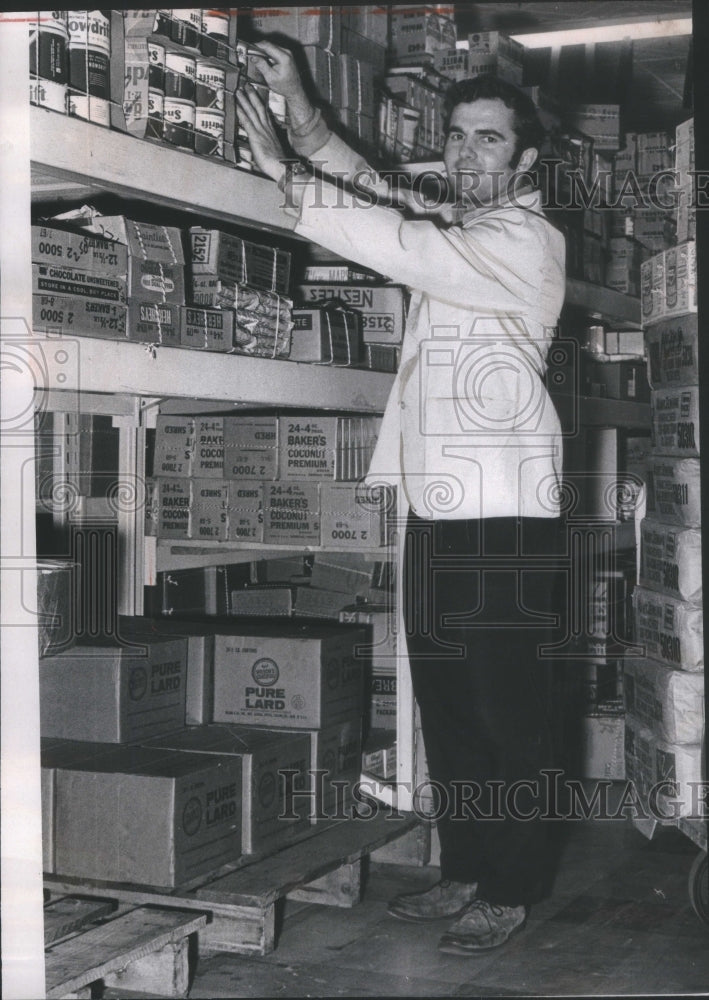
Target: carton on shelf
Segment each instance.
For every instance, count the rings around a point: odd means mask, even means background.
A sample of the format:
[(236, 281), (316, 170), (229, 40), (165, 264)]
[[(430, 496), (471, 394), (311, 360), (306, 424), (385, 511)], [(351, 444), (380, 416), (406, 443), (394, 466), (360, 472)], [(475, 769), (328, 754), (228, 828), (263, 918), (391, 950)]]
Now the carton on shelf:
[(581, 742), (581, 777), (589, 779), (599, 779), (622, 780), (625, 776), (624, 739), (625, 720), (622, 711), (604, 711), (600, 705), (598, 710), (582, 717)]
[(626, 708), (659, 738), (675, 744), (701, 743), (704, 726), (704, 673), (678, 670), (654, 660), (626, 657), (624, 661), (623, 688)]
[(158, 477), (157, 484), (158, 524), (157, 529), (158, 538), (169, 539), (189, 539), (190, 532), (191, 480), (184, 478), (170, 478)]
[(149, 737), (182, 725), (185, 715), (187, 660), (186, 642), (180, 638), (150, 638), (142, 636), (134, 642), (126, 640), (124, 645), (78, 645), (62, 653), (40, 660), (40, 731), (44, 737), (123, 743)]
[(396, 727), (397, 699), (397, 685), (395, 673), (384, 673), (380, 667), (371, 677), (369, 711), (369, 722), (372, 729), (379, 729), (386, 728), (391, 729)]
[(704, 662), (703, 637), (703, 610), (701, 605), (678, 600), (637, 585), (632, 596), (634, 615), (634, 638), (648, 656), (683, 671), (702, 671)]
[(340, 548), (380, 547), (385, 544), (385, 526), (384, 511), (364, 496), (355, 483), (322, 483), (320, 487), (321, 519), (321, 541), (324, 546), (334, 545)]
[(273, 416), (224, 416), (223, 421), (224, 447), (224, 474), (226, 479), (241, 480), (273, 480), (278, 478), (278, 418)]
[(245, 480), (232, 480), (228, 482), (228, 541), (237, 541), (262, 542), (264, 521), (263, 510), (264, 489), (269, 485), (260, 481)]
[(232, 352), (234, 345), (235, 314), (232, 309), (202, 308), (194, 306), (180, 307), (180, 346), (188, 348), (218, 352)]
[(254, 620), (228, 626), (228, 631), (218, 633), (215, 640), (215, 722), (303, 729), (323, 728), (333, 723), (360, 718), (362, 711), (363, 683), (363, 662), (355, 656), (355, 646), (366, 638), (362, 629), (338, 625), (310, 624), (300, 626), (269, 620)]
[(303, 809), (298, 794), (308, 787), (310, 760), (310, 741), (307, 733), (280, 731), (243, 726), (213, 724), (191, 728), (150, 741), (148, 746), (184, 752), (232, 757), (238, 762), (241, 781), (242, 852), (246, 854), (269, 852), (285, 847), (307, 825), (307, 811)]
[(655, 515), (661, 521), (679, 526), (697, 527), (701, 526), (700, 464), (699, 459), (673, 459), (668, 457), (656, 456), (653, 460), (652, 486), (653, 490)]
[(701, 528), (677, 528), (646, 517), (640, 524), (640, 563), (638, 581), (640, 585), (662, 594), (693, 603), (701, 602), (702, 590), (701, 551)]
[(229, 511), (229, 482), (222, 479), (207, 478), (201, 479), (193, 478), (191, 484), (188, 530), (190, 538), (221, 542), (227, 541), (229, 537), (228, 519)]
[(291, 480), (307, 480), (320, 482), (335, 477), (336, 452), (338, 444), (338, 430), (341, 425), (341, 418), (313, 413), (304, 416), (281, 416), (278, 422), (278, 460), (279, 476), (282, 481)]
[(703, 749), (701, 744), (674, 744), (660, 739), (631, 714), (626, 714), (625, 745), (626, 777), (633, 783), (645, 807), (651, 800), (656, 814), (671, 819), (688, 816), (707, 818), (707, 805), (702, 800), (702, 785)]
[(699, 380), (698, 355), (698, 320), (696, 312), (663, 320), (646, 326), (644, 332), (648, 355), (648, 372), (650, 384), (653, 389), (681, 386), (697, 385)]
[(368, 284), (359, 285), (310, 283), (300, 285), (296, 291), (305, 306), (336, 300), (349, 309), (358, 311), (362, 317), (362, 331), (364, 343), (385, 343), (400, 344), (403, 338), (405, 323), (405, 293), (403, 287), (392, 285), (385, 286)]
[(56, 771), (56, 814), (55, 867), (59, 875), (172, 888), (215, 870), (238, 857), (241, 850), (241, 768), (235, 759), (211, 754), (191, 754), (133, 746), (121, 748), (90, 761), (83, 760)]
[(651, 403), (652, 435), (653, 446), (658, 454), (682, 457), (698, 457), (700, 453), (699, 386), (688, 386), (658, 389), (651, 392)]
[(89, 236), (52, 227), (37, 225), (31, 227), (31, 259), (33, 263), (49, 265), (64, 265), (91, 274), (117, 277), (128, 274), (128, 248), (124, 244), (96, 236)]
[(524, 46), (515, 40), (497, 31), (468, 34), (468, 59), (467, 72), (470, 77), (485, 73), (491, 73), (519, 87), (524, 84)]
[(321, 540), (319, 483), (314, 481), (306, 482), (284, 480), (277, 482), (268, 482), (263, 484), (264, 508), (263, 541), (267, 544), (294, 544), (319, 545)]

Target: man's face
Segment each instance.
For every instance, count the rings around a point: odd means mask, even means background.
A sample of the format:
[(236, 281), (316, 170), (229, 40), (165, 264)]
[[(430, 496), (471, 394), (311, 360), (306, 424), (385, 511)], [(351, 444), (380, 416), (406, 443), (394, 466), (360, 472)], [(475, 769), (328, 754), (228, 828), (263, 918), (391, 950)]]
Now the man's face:
[(482, 98), (472, 102), (459, 104), (454, 108), (449, 125), (443, 156), (448, 177), (453, 182), (458, 201), (462, 200), (472, 205), (488, 204), (507, 191), (513, 176), (530, 168), (537, 154), (534, 150), (524, 150), (515, 168), (509, 166), (514, 157), (516, 142), (514, 127), (514, 112), (499, 99)]

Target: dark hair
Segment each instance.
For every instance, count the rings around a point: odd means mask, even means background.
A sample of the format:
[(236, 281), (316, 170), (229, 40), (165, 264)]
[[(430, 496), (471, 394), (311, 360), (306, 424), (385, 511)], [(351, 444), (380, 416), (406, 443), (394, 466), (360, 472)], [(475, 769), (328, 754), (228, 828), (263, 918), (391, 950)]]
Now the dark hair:
[(482, 74), (475, 77), (453, 83), (446, 92), (444, 103), (444, 127), (447, 132), (453, 112), (458, 105), (484, 99), (499, 99), (514, 112), (514, 128), (516, 139), (513, 167), (516, 166), (523, 151), (529, 148), (540, 150), (545, 136), (545, 131), (538, 117), (534, 101), (515, 86), (491, 74)]

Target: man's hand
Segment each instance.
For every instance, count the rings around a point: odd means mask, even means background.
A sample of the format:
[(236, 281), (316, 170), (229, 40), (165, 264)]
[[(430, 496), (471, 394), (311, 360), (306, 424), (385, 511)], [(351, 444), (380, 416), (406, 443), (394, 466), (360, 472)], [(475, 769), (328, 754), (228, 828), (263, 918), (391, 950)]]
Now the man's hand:
[(285, 167), (282, 161), (287, 157), (274, 127), (269, 111), (251, 86), (247, 83), (244, 88), (238, 90), (236, 95), (240, 113), (240, 121), (247, 135), (256, 166), (265, 174), (278, 182), (285, 175)]
[(249, 60), (254, 59), (256, 67), (271, 90), (285, 97), (291, 125), (297, 128), (305, 123), (312, 117), (314, 110), (307, 96), (298, 70), (291, 52), (268, 41), (260, 41), (249, 49)]

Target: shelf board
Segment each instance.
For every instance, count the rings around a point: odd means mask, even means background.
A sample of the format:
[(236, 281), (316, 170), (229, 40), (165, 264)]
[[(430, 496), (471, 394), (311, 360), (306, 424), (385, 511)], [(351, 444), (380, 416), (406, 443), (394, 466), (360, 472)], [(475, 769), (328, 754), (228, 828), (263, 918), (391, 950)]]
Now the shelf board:
[(30, 111), (30, 142), (32, 169), (32, 194), (35, 202), (62, 200), (86, 200), (105, 193), (148, 201), (155, 205), (208, 215), (214, 219), (243, 224), (261, 230), (297, 238), (292, 230), (296, 220), (279, 209), (283, 196), (271, 180), (183, 150), (136, 137), (42, 108), (32, 107)]
[(157, 539), (155, 565), (156, 572), (212, 566), (216, 563), (231, 564), (249, 562), (281, 555), (333, 552), (356, 552), (374, 562), (392, 558), (392, 549), (385, 546), (366, 549), (338, 548), (336, 544), (325, 546), (319, 545), (253, 544), (240, 546), (236, 543), (226, 542), (206, 542), (199, 540), (181, 540), (181, 542)]
[(570, 394), (552, 393), (552, 397), (564, 430), (574, 426), (601, 427), (613, 427), (631, 429), (649, 430), (651, 425), (651, 415), (650, 404), (624, 400), (618, 400), (605, 397), (597, 397), (575, 396)]
[[(393, 375), (361, 369), (329, 368), (325, 374), (322, 366), (241, 355), (197, 351), (170, 347), (158, 347), (152, 352), (144, 344), (103, 339), (69, 337), (42, 341), (53, 349), (42, 352), (48, 379), (44, 387), (99, 393), (115, 393), (135, 396), (199, 398), (208, 401), (223, 401), (227, 406), (237, 403), (261, 406), (349, 410), (365, 413), (383, 412), (393, 381)], [(71, 363), (66, 362), (67, 351), (71, 356)], [(58, 351), (57, 346), (66, 347), (66, 351)]]
[(590, 317), (594, 317), (627, 326), (641, 327), (641, 313), (640, 300), (604, 286), (598, 285), (575, 278), (566, 278), (566, 289), (565, 306), (581, 309)]

